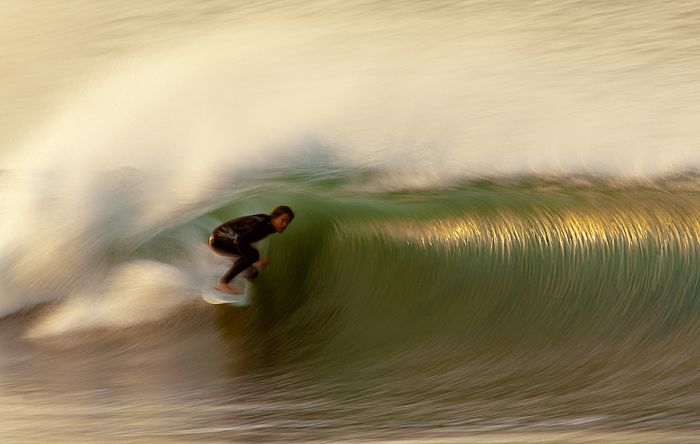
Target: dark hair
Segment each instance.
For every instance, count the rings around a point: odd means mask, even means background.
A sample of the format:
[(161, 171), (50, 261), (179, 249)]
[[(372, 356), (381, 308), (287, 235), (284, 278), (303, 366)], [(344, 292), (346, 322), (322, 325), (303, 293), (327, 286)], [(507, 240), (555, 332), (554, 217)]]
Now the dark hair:
[(290, 222), (294, 217), (294, 213), (291, 208), (285, 205), (280, 205), (274, 209), (270, 215), (273, 219), (278, 217), (284, 214), (286, 214), (290, 216)]

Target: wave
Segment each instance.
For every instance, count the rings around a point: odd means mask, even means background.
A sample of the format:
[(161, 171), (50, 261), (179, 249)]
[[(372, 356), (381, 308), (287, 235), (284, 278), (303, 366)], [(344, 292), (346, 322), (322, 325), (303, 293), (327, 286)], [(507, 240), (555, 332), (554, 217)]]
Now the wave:
[[(675, 123), (666, 125), (650, 107), (627, 108), (625, 124), (611, 124), (621, 108), (606, 98), (607, 84), (578, 77), (562, 77), (562, 60), (553, 53), (540, 60), (542, 69), (532, 70), (531, 60), (504, 38), (466, 39), (464, 17), (433, 35), (429, 25), (404, 16), (391, 27), (371, 20), (343, 28), (346, 43), (338, 54), (333, 27), (256, 23), (231, 29), (209, 29), (164, 48), (129, 54), (117, 64), (97, 71), (58, 107), (53, 119), (40, 125), (25, 144), (3, 153), (2, 198), (11, 217), (0, 222), (0, 317), (36, 306), (104, 292), (123, 268), (173, 267), (185, 278), (180, 288), (196, 287), (206, 270), (226, 265), (212, 257), (202, 242), (215, 223), (240, 214), (267, 211), (279, 203), (292, 203), (316, 221), (301, 222), (303, 243), (279, 240), (304, 258), (283, 256), (285, 261), (302, 265), (269, 274), (268, 280), (297, 290), (291, 301), (334, 301), (318, 305), (321, 312), (344, 310), (347, 304), (363, 313), (381, 301), (401, 306), (446, 297), (462, 316), (480, 316), (473, 325), (484, 325), (520, 298), (536, 300), (542, 310), (548, 297), (618, 301), (610, 304), (652, 299), (663, 294), (689, 303), (696, 282), (684, 280), (695, 269), (695, 152), (677, 140)], [(646, 85), (644, 76), (627, 76), (626, 81)], [(666, 172), (674, 166), (691, 172), (673, 176)], [(414, 45), (430, 34), (436, 45)], [(561, 103), (572, 105), (566, 117), (560, 116)], [(567, 79), (553, 91), (552, 79)], [(656, 146), (668, 151), (661, 157)]]
[[(276, 264), (263, 280), (265, 289), (279, 295), (283, 312), (296, 310), (293, 300), (322, 310), (356, 310), (364, 330), (371, 317), (380, 329), (386, 320), (373, 314), (392, 312), (396, 322), (414, 323), (415, 307), (431, 307), (432, 314), (443, 313), (456, 325), (465, 321), (481, 332), (502, 315), (522, 335), (532, 316), (547, 320), (553, 328), (563, 328), (575, 317), (591, 331), (603, 332), (602, 319), (625, 318), (659, 329), (691, 320), (696, 301), (700, 211), (694, 191), (632, 185), (612, 187), (590, 178), (589, 183), (528, 180), (507, 184), (479, 181), (448, 188), (358, 191), (355, 184), (368, 184), (367, 176), (346, 175), (305, 178), (271, 176), (256, 179), (232, 198), (185, 205), (150, 220), (152, 208), (144, 202), (131, 202), (123, 208), (110, 201), (110, 211), (77, 226), (71, 217), (64, 225), (52, 220), (53, 230), (30, 238), (15, 255), (4, 255), (5, 276), (2, 306), (5, 314), (42, 302), (69, 297), (83, 301), (85, 292), (94, 291), (106, 300), (115, 299), (120, 281), (140, 282), (130, 275), (162, 275), (158, 267), (167, 267), (175, 278), (165, 279), (190, 296), (178, 299), (183, 303), (195, 300), (204, 278), (213, 269), (226, 269), (225, 260), (212, 254), (205, 245), (209, 231), (222, 221), (240, 214), (268, 211), (280, 202), (292, 205), (299, 215), (290, 233), (267, 240), (262, 247), (275, 255)], [(143, 284), (143, 297), (174, 291)], [(444, 326), (445, 318), (429, 318), (427, 329)], [(38, 253), (61, 250), (59, 261), (54, 256)], [(534, 323), (532, 331), (542, 331), (542, 324)]]

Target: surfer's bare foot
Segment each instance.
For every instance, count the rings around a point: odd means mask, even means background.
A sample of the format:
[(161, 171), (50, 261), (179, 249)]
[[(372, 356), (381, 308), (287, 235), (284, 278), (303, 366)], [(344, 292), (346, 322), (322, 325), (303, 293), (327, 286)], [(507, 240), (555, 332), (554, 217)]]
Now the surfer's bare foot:
[(219, 281), (221, 282), (218, 282), (215, 288), (220, 291), (227, 294), (234, 295), (239, 295), (239, 294), (236, 290), (232, 288), (227, 284), (223, 282)]

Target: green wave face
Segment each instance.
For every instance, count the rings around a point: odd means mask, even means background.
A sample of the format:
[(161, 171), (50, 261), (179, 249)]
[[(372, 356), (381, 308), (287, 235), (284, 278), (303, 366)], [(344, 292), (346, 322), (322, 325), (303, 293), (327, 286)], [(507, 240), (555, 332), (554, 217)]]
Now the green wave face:
[(531, 352), (564, 348), (660, 344), (693, 333), (698, 327), (698, 262), (700, 207), (694, 191), (671, 192), (657, 187), (594, 185), (580, 186), (564, 182), (523, 181), (511, 183), (473, 182), (453, 187), (421, 191), (360, 192), (346, 183), (315, 181), (303, 185), (297, 180), (286, 178), (215, 213), (222, 219), (252, 205), (261, 210), (283, 202), (293, 207), (298, 215), (285, 235), (274, 236), (262, 247), (275, 261), (258, 281), (259, 309), (267, 324), (292, 344), (291, 355), (301, 342), (321, 356), (343, 354), (372, 359), (389, 354), (415, 353), (419, 349), (431, 356), (455, 355), (460, 361), (464, 354)]

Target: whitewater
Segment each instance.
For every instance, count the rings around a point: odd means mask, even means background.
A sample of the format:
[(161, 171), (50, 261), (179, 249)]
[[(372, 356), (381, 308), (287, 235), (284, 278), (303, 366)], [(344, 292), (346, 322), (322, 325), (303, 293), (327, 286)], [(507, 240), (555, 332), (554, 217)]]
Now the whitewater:
[[(541, 1), (519, 6), (509, 2), (264, 2), (243, 6), (221, 1), (180, 0), (127, 5), (114, 1), (8, 5), (0, 23), (0, 203), (0, 438), (10, 442), (692, 442), (700, 424), (698, 329), (700, 325), (699, 85), (696, 31), (700, 17), (693, 3)], [(201, 300), (201, 287), (212, 272), (224, 272), (230, 263), (207, 248), (208, 233), (220, 223), (242, 215), (268, 212), (283, 203), (298, 215), (284, 234), (271, 236), (258, 246), (273, 262), (254, 283), (254, 305), (246, 308), (212, 307)]]

